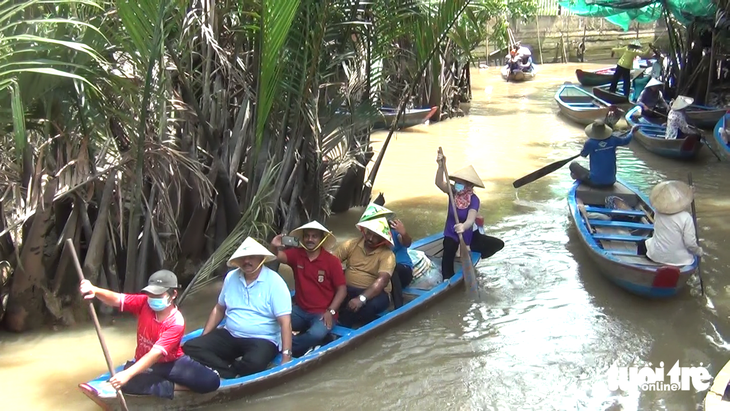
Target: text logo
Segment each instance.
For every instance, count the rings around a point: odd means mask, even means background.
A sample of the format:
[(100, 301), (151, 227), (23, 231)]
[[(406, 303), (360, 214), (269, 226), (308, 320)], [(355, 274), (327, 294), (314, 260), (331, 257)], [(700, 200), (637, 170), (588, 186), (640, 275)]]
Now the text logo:
[[(663, 361), (655, 368), (651, 368), (651, 364), (641, 367), (619, 367), (614, 364), (608, 369), (608, 388), (612, 391), (620, 390), (627, 391), (637, 387), (642, 391), (689, 391), (691, 386), (697, 392), (707, 390), (710, 385), (711, 376), (707, 369), (700, 362), (700, 367), (680, 367), (678, 360), (665, 376)], [(665, 382), (668, 375), (669, 383)]]

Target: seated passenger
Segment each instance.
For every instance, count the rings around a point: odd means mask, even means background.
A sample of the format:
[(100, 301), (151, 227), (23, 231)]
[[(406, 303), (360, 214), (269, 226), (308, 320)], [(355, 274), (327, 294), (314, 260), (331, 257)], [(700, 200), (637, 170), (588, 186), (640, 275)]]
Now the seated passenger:
[[(249, 236), (228, 260), (228, 266), (235, 268), (226, 275), (218, 300), (210, 314), (201, 336), (187, 341), (183, 346), (183, 351), (192, 358), (214, 369), (224, 378), (232, 378), (249, 375), (265, 370), (281, 349), (283, 364), (291, 360), (292, 335), (291, 326), (291, 294), (285, 282), (278, 273), (263, 265), (277, 258), (262, 245)], [(217, 327), (225, 317), (226, 321), (224, 327)]]
[(587, 185), (593, 187), (612, 187), (616, 180), (616, 148), (619, 146), (624, 146), (630, 143), (634, 130), (625, 137), (612, 136), (613, 131), (610, 127), (606, 126), (603, 120), (597, 120), (592, 124), (585, 128), (586, 135), (590, 138), (584, 144), (583, 148), (580, 154), (583, 157), (589, 157), (590, 165), (590, 170), (585, 168), (575, 161), (570, 164), (571, 178), (578, 180)]
[(403, 223), (399, 220), (394, 218), (395, 214), (391, 211), (383, 207), (384, 199), (380, 197), (370, 204), (366, 209), (360, 219), (361, 222), (380, 217), (385, 217), (389, 223), (394, 245), (392, 250), (395, 255), (396, 263), (393, 276), (391, 278), (393, 304), (395, 308), (401, 307), (404, 303), (402, 290), (408, 286), (413, 279), (413, 264), (408, 253), (408, 248), (412, 243), (412, 239), (408, 233)]
[(361, 222), (356, 225), (361, 231), (362, 237), (348, 240), (338, 245), (333, 253), (341, 261), (346, 264), (345, 275), (347, 286), (347, 297), (340, 308), (340, 316), (339, 323), (347, 327), (351, 327), (356, 324), (363, 325), (376, 319), (377, 314), (387, 309), (390, 303), (389, 294), (392, 288), (390, 282), (395, 266), (395, 257), (391, 249), (393, 242), (388, 222), (384, 217)]
[(661, 90), (662, 82), (652, 77), (640, 94), (637, 100), (637, 104), (641, 107), (641, 115), (652, 121), (663, 120), (669, 111), (669, 106), (663, 96)]
[(693, 263), (695, 256), (703, 256), (703, 250), (698, 246), (696, 233), (692, 215), (687, 211), (693, 199), (693, 189), (685, 183), (680, 181), (666, 181), (658, 184), (653, 188), (650, 197), (652, 205), (656, 212), (654, 218), (654, 231), (653, 236), (639, 243), (638, 248), (638, 254), (646, 256), (657, 263), (675, 266), (685, 266)]
[(123, 312), (130, 312), (138, 318), (137, 335), (137, 343), (134, 360), (126, 363), (123, 371), (116, 373), (109, 381), (115, 389), (121, 389), (123, 393), (138, 395), (151, 395), (173, 400), (175, 390), (189, 390), (199, 393), (207, 393), (217, 390), (220, 384), (220, 378), (216, 372), (200, 364), (184, 354), (180, 346), (185, 326), (183, 316), (174, 304), (174, 300), (177, 296), (178, 283), (175, 274), (167, 270), (161, 270), (153, 274), (141, 294), (121, 294), (94, 286), (87, 280), (83, 280), (80, 285), (80, 291), (85, 299), (97, 298), (106, 305), (119, 308)]
[(679, 139), (691, 136), (701, 136), (700, 130), (687, 124), (685, 113), (686, 108), (692, 104), (694, 100), (693, 98), (679, 95), (673, 102), (667, 120), (665, 139)]
[(532, 61), (531, 56), (522, 56), (520, 60), (519, 61), (519, 66), (522, 71), (530, 71), (532, 67), (533, 62)]
[(337, 320), (339, 308), (347, 295), (346, 284), (341, 262), (327, 250), (332, 248), (336, 240), (330, 231), (315, 220), (292, 231), (290, 235), (299, 239), (301, 247), (283, 249), (281, 234), (273, 238), (271, 244), (277, 251), (278, 260), (292, 268), (295, 286), (295, 295), (291, 318), (292, 330), (299, 333), (293, 337), (292, 346), (293, 357), (301, 357), (311, 348), (322, 343), (332, 329)]

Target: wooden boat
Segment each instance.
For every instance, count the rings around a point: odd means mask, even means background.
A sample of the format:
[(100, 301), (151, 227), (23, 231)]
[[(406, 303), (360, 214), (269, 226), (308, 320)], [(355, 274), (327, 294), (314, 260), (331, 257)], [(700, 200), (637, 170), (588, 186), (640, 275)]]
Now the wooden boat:
[[(288, 364), (280, 365), (281, 357), (277, 356), (268, 369), (259, 373), (239, 378), (222, 380), (220, 388), (215, 392), (207, 394), (197, 394), (185, 391), (176, 392), (173, 401), (150, 396), (125, 396), (130, 410), (182, 410), (239, 399), (278, 385), (316, 367), (339, 354), (355, 347), (369, 338), (418, 313), (422, 312), (424, 308), (457, 290), (462, 290), (463, 274), (458, 266), (455, 275), (450, 279), (441, 283), (430, 290), (415, 289), (408, 287), (404, 289), (406, 303), (398, 309), (384, 311), (376, 320), (357, 329), (351, 329), (336, 325), (330, 333), (330, 342), (301, 357), (292, 359)], [(106, 382), (110, 376), (106, 373), (79, 386), (82, 392), (105, 410), (121, 409), (113, 389)], [(414, 242), (410, 248), (422, 251), (431, 258), (440, 258), (443, 248), (442, 243), (443, 233), (439, 233)], [(202, 334), (202, 328), (184, 336), (183, 342)], [(471, 251), (471, 258), (473, 265), (479, 260), (480, 254)]]
[(700, 140), (701, 136), (698, 135), (680, 139), (665, 139), (666, 131), (666, 127), (661, 125), (649, 124), (639, 124), (639, 128), (633, 134), (633, 139), (649, 151), (660, 156), (674, 159), (687, 160), (695, 158), (703, 146)]
[[(581, 85), (591, 87), (603, 85), (611, 83), (615, 70), (615, 66), (605, 68), (596, 70), (588, 70), (576, 69), (575, 73), (578, 80)], [(631, 77), (632, 79), (643, 73), (645, 69), (631, 70)], [(618, 83), (622, 85), (622, 82)]]
[[(597, 86), (592, 89), (594, 95), (600, 99), (609, 103), (616, 105), (622, 109), (627, 110), (631, 108), (633, 104), (629, 99), (629, 97), (627, 97), (621, 93), (617, 92), (610, 92), (610, 86), (606, 85), (604, 86)], [(617, 91), (623, 90), (622, 86), (617, 88)]]
[(610, 103), (602, 100), (581, 88), (569, 82), (565, 82), (558, 90), (555, 95), (555, 99), (558, 104), (560, 111), (563, 115), (576, 122), (583, 125), (588, 125), (597, 119), (604, 119), (609, 109)]
[(730, 146), (722, 139), (721, 131), (727, 127), (730, 127), (728, 123), (730, 120), (730, 114), (726, 113), (717, 123), (714, 130), (712, 139), (708, 139), (708, 144), (712, 145), (715, 152), (725, 161), (730, 161)]
[[(645, 257), (637, 255), (637, 246), (640, 241), (646, 239), (653, 231), (653, 221), (654, 211), (645, 196), (619, 179), (613, 187), (600, 189), (592, 188), (578, 182), (572, 186), (567, 199), (571, 217), (575, 224), (580, 239), (587, 249), (590, 257), (598, 267), (601, 274), (618, 286), (636, 295), (653, 298), (668, 297), (675, 295), (685, 286), (688, 278), (698, 270), (697, 257), (691, 265), (681, 267), (667, 266), (652, 261)], [(608, 208), (605, 200), (612, 195), (620, 199), (615, 203), (622, 203), (626, 207)]]
[(703, 411), (726, 411), (730, 410), (730, 399), (725, 394), (727, 388), (730, 383), (730, 362), (729, 360), (714, 378), (712, 384), (705, 397), (703, 404)]
[(687, 123), (696, 127), (704, 129), (713, 129), (719, 120), (726, 114), (726, 108), (711, 107), (693, 104), (686, 109), (686, 119)]
[[(434, 106), (430, 108), (426, 108), (406, 109), (404, 113), (401, 117), (398, 124), (398, 129), (403, 129), (415, 126), (426, 122), (435, 114), (438, 109), (438, 106)], [(383, 116), (383, 120), (375, 122), (374, 129), (389, 129), (397, 114), (397, 108), (381, 107), (380, 111)]]
[[(524, 72), (526, 71), (517, 71), (513, 73), (509, 80), (515, 82), (520, 82), (527, 81), (531, 80), (535, 78), (537, 69), (535, 65), (533, 64), (530, 71)], [(501, 70), (501, 75), (503, 79), (507, 80), (509, 73), (509, 66), (503, 66)]]
[(644, 117), (639, 114), (641, 109), (640, 106), (637, 105), (627, 111), (625, 116), (625, 120), (630, 128), (637, 124), (644, 125), (662, 125), (666, 122), (664, 120), (661, 124), (652, 122), (648, 119)]

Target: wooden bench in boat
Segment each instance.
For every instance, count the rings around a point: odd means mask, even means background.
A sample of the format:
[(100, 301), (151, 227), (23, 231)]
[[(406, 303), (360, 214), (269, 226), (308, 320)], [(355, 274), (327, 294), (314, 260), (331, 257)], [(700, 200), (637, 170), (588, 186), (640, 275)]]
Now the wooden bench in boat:
[(584, 184), (580, 184), (576, 189), (576, 199), (581, 200), (586, 205), (605, 205), (605, 199), (610, 196), (615, 196), (620, 198), (627, 203), (627, 205), (633, 208), (637, 207), (639, 204), (639, 198), (635, 193), (617, 182), (612, 187), (598, 188), (590, 187)]
[(653, 225), (649, 224), (638, 223), (618, 221), (613, 221), (597, 220), (589, 219), (588, 221), (591, 226), (614, 227), (618, 228), (641, 229), (652, 230), (654, 229)]
[(647, 239), (650, 237), (644, 236), (623, 235), (607, 234), (593, 234), (592, 237), (596, 240), (619, 241), (635, 242), (639, 242)]
[(586, 205), (586, 212), (591, 212), (603, 214), (608, 214), (620, 216), (646, 216), (646, 213), (644, 211), (636, 210), (624, 210), (612, 209), (601, 207)]

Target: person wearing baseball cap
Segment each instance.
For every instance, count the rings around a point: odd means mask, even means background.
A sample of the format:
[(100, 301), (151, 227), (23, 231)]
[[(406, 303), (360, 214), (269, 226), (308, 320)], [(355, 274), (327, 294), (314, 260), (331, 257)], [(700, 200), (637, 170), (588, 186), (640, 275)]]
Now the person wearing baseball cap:
[(207, 393), (217, 390), (220, 384), (220, 377), (215, 371), (195, 361), (183, 353), (181, 345), (185, 327), (184, 318), (173, 302), (177, 295), (178, 282), (176, 275), (168, 270), (160, 270), (151, 275), (141, 294), (122, 294), (94, 286), (87, 279), (80, 282), (80, 291), (86, 300), (96, 298), (105, 304), (117, 308), (122, 312), (129, 312), (138, 318), (136, 351), (133, 361), (126, 362), (124, 370), (114, 375), (109, 381), (113, 389), (120, 389), (125, 393), (137, 395), (151, 395), (173, 400), (175, 390), (188, 390), (200, 393)]
[[(280, 350), (282, 355), (282, 364), (290, 361), (292, 354), (292, 339), (291, 316), (292, 309), (291, 294), (285, 281), (277, 272), (265, 267), (265, 263), (274, 261), (276, 257), (265, 247), (252, 238), (248, 236), (229, 259), (227, 265), (233, 269), (227, 273), (216, 304), (210, 314), (201, 335), (186, 342), (183, 347), (184, 352), (192, 358), (217, 371), (221, 377), (229, 379), (254, 374), (264, 370), (276, 357)], [(219, 327), (222, 319), (226, 320), (224, 325)]]

